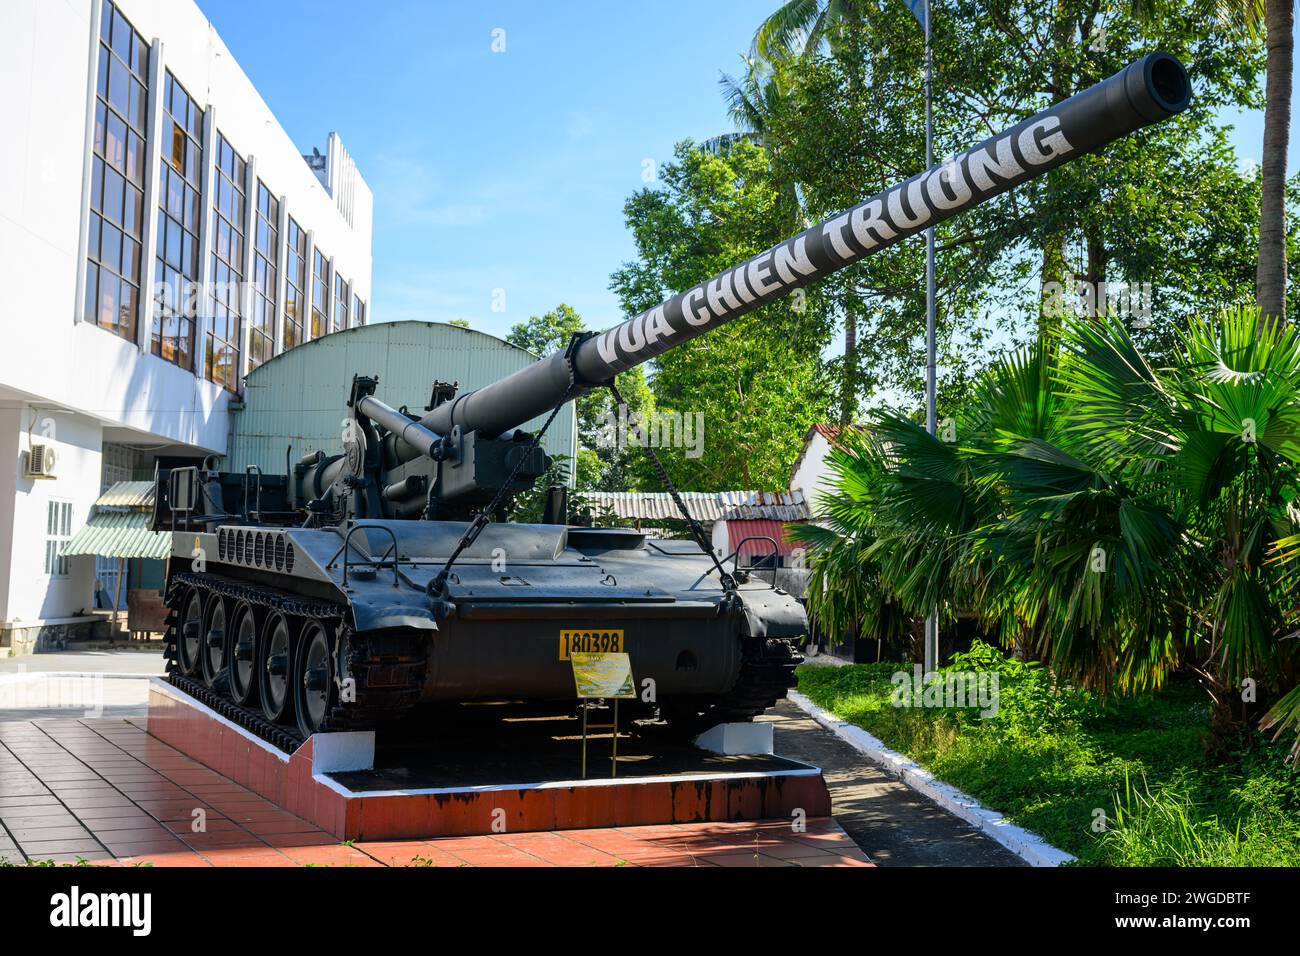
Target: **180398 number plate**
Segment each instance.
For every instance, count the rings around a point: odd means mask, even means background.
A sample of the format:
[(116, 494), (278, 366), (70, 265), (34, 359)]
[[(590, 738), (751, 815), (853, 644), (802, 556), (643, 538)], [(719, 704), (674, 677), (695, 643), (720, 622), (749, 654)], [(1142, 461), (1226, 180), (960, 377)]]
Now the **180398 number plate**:
[(624, 631), (620, 629), (577, 629), (560, 631), (559, 648), (559, 660), (571, 660), (571, 654), (575, 652), (584, 653), (624, 653)]

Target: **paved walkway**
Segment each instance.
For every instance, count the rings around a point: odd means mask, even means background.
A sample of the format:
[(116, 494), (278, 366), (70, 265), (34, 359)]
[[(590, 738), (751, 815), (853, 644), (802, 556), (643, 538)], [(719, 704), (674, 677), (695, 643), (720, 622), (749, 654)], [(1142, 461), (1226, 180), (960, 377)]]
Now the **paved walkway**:
[[(821, 767), (832, 796), (834, 817), (860, 848), (879, 866), (948, 866), (1023, 865), (1018, 857), (871, 764), (859, 753), (786, 700), (761, 718), (775, 722), (776, 752)], [(132, 651), (50, 653), (0, 661), (0, 742), (10, 727), (52, 717), (142, 719), (147, 709), (147, 681), (107, 677), (90, 686), (70, 684), (61, 689), (67, 700), (42, 698), (37, 692), (40, 681), (15, 683), (4, 674), (85, 671), (108, 674), (162, 673), (161, 655)], [(469, 838), (468, 851), (479, 840), (510, 843), (511, 837)], [(0, 766), (0, 812), (6, 808), (5, 779)], [(107, 728), (108, 722), (82, 721), (84, 727)], [(0, 854), (13, 851), (0, 835)], [(49, 722), (40, 722), (43, 733), (53, 733)]]
[(832, 798), (832, 815), (877, 866), (1022, 866), (1024, 862), (1002, 846), (876, 767), (854, 748), (818, 724), (794, 704), (784, 700), (760, 719), (773, 721), (777, 753), (821, 767)]
[(148, 679), (133, 679), (137, 675), (161, 675), (164, 671), (164, 659), (157, 650), (112, 650), (105, 651), (55, 652), (0, 659), (0, 722), (37, 720), (43, 718), (119, 718), (143, 717), (147, 714)]
[(9, 657), (0, 657), (0, 675), (15, 673), (76, 672), (161, 675), (164, 671), (165, 661), (160, 651), (156, 648), (133, 650), (60, 651)]
[(795, 833), (787, 821), (716, 823), (527, 833), (390, 842), (346, 844), (144, 733), (141, 720), (52, 720), (0, 723), (0, 860), (18, 864), (28, 859), (69, 863), (81, 859), (106, 865), (211, 866), (723, 866), (727, 867), (870, 866), (868, 859), (832, 819), (809, 820), (805, 831)]

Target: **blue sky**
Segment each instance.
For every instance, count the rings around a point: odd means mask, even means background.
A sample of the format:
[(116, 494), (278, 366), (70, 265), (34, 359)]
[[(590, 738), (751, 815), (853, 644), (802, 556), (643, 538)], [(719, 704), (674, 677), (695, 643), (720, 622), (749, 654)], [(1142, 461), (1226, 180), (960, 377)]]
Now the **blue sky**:
[[(620, 319), (617, 301), (608, 290), (609, 274), (635, 252), (621, 212), (626, 197), (642, 186), (645, 161), (666, 162), (680, 138), (702, 139), (731, 128), (718, 87), (719, 71), (736, 74), (757, 25), (777, 0), (657, 0), (653, 2), (553, 2), (434, 3), (399, 0), (197, 0), (300, 149), (324, 144), (329, 130), (337, 130), (375, 193), (373, 320), (465, 318), (476, 328), (503, 336), (512, 324), (568, 301), (597, 329)], [(1235, 140), (1241, 155), (1259, 157), (1262, 122), (1259, 116), (1242, 116)], [(493, 30), (504, 29), (505, 53), (493, 53)], [(505, 312), (492, 311), (496, 289), (505, 290)]]
[[(772, 8), (772, 0), (658, 0), (654, 3), (448, 3), (336, 0), (197, 0), (294, 141), (306, 152), (337, 130), (375, 194), (373, 319), (466, 319), (476, 328), (503, 336), (512, 324), (568, 301), (597, 329), (620, 319), (617, 300), (607, 289), (610, 273), (635, 252), (621, 212), (625, 199), (642, 185), (643, 160), (668, 161), (674, 142), (686, 137), (702, 139), (731, 128), (718, 89), (719, 70), (737, 74), (755, 27)], [(493, 29), (504, 28), (506, 51), (492, 53)], [(506, 312), (493, 312), (493, 289), (504, 289)]]

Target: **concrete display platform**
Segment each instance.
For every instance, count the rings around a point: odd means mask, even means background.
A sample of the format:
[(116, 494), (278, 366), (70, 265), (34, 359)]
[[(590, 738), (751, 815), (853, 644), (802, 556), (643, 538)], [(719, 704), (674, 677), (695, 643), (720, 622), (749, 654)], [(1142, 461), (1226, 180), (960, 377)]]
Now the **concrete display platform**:
[(364, 841), (348, 844), (147, 734), (143, 719), (48, 719), (0, 724), (0, 861), (20, 865), (28, 861), (134, 866), (557, 866), (869, 866), (868, 860), (832, 819), (810, 819), (801, 831), (786, 821), (717, 823), (499, 834), (409, 841)]
[(370, 841), (750, 820), (773, 820), (788, 828), (792, 819), (809, 820), (830, 816), (830, 799), (819, 769), (775, 756), (724, 756), (677, 745), (621, 739), (620, 765), (628, 776), (608, 780), (608, 739), (593, 741), (588, 759), (592, 779), (575, 780), (580, 748), (569, 726), (542, 721), (506, 720), (491, 733), (450, 733), (443, 739), (416, 744), (408, 739), (380, 749), (370, 769), (365, 735), (315, 735), (289, 756), (161, 680), (150, 685), (148, 733), (246, 789), (340, 839)]

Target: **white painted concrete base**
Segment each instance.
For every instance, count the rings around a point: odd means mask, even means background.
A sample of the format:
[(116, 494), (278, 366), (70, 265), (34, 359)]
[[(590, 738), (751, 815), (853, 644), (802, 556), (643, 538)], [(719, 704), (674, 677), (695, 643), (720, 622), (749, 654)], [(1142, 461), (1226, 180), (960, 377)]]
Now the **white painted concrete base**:
[(889, 748), (881, 741), (866, 731), (825, 711), (797, 691), (790, 691), (787, 697), (821, 725), (834, 733), (888, 773), (985, 834), (1033, 867), (1052, 867), (1076, 860), (1072, 855), (1050, 845), (1037, 835), (1007, 820), (1000, 814), (985, 807), (972, 797), (940, 780), (906, 756)]
[(695, 747), (724, 755), (739, 755), (774, 754), (774, 744), (773, 725), (769, 723), (726, 723), (717, 725), (701, 734), (694, 741)]
[(331, 773), (373, 769), (375, 747), (375, 733), (371, 731), (359, 732), (331, 732), (314, 734), (312, 740), (313, 775)]

